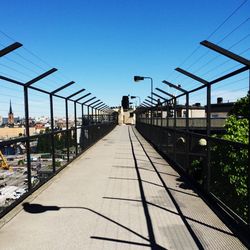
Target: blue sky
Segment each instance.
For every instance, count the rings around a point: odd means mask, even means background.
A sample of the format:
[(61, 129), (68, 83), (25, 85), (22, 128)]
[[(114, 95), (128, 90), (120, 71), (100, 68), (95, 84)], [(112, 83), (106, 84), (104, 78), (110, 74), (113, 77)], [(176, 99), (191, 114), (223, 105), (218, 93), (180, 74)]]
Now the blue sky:
[[(7, 59), (3, 58), (0, 62), (0, 74), (7, 75), (25, 82), (51, 67), (56, 67), (60, 71), (35, 85), (48, 90), (52, 90), (72, 80), (77, 81), (74, 85), (61, 93), (67, 95), (83, 87), (103, 101), (110, 106), (119, 106), (123, 95), (133, 95), (140, 96), (142, 100), (150, 93), (150, 82), (146, 80), (137, 84), (133, 82), (133, 75), (151, 76), (154, 80), (154, 86), (159, 87), (175, 94), (173, 90), (168, 88), (161, 83), (163, 79), (180, 83), (188, 90), (198, 85), (173, 70), (180, 65), (209, 79), (235, 66), (234, 62), (229, 62), (217, 72), (212, 70), (217, 64), (221, 64), (227, 59), (221, 56), (205, 67), (207, 63), (217, 55), (205, 48), (199, 48), (189, 59), (184, 61), (197, 47), (200, 41), (207, 39), (212, 32), (244, 1), (235, 0), (205, 1), (195, 0), (191, 1), (143, 0), (75, 0), (67, 1), (63, 0), (43, 1), (26, 0), (20, 1), (9, 1), (1, 0), (0, 30), (6, 34), (0, 33), (0, 49), (10, 44), (15, 40), (22, 43), (25, 47), (18, 50), (18, 54), (9, 55)], [(229, 48), (238, 42), (232, 49), (235, 53), (243, 53), (242, 55), (249, 58), (250, 4), (247, 0), (243, 7), (236, 13), (219, 29), (210, 37), (210, 41), (218, 43), (225, 48)], [(22, 116), (22, 92), (14, 86), (1, 82), (0, 97), (0, 115), (4, 116), (8, 107), (9, 99), (12, 99), (14, 111)], [(244, 94), (248, 85), (245, 74), (235, 80), (237, 84), (231, 82), (228, 86), (222, 87), (214, 92), (214, 98), (223, 95), (229, 101), (236, 99)], [(31, 110), (31, 115), (47, 112), (48, 101), (43, 97), (34, 94), (29, 101), (34, 104)], [(193, 102), (203, 102), (202, 97), (193, 96)], [(58, 110), (58, 115), (64, 112), (62, 104)], [(43, 61), (32, 55), (30, 51), (40, 57)], [(241, 26), (230, 35), (228, 35), (239, 25)], [(203, 53), (209, 53), (202, 57)], [(205, 74), (211, 69), (210, 73)], [(241, 38), (242, 42), (238, 43)]]

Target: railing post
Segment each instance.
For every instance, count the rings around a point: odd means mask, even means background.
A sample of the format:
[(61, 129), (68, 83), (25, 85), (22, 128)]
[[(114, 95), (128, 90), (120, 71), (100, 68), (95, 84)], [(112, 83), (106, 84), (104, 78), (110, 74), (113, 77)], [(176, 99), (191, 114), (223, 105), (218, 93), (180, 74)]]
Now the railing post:
[(206, 121), (207, 131), (207, 163), (206, 168), (207, 166), (206, 173), (206, 180), (205, 187), (208, 193), (210, 191), (210, 187), (211, 171), (211, 167), (210, 160), (211, 162), (210, 146), (210, 142), (209, 138), (211, 129), (211, 84), (209, 83), (207, 83), (207, 117)]
[(174, 146), (173, 144), (174, 148), (174, 160), (176, 160), (176, 98), (173, 98), (174, 104)]
[(29, 111), (28, 94), (28, 87), (26, 86), (24, 86), (24, 96), (25, 114), (25, 130), (27, 138), (26, 143), (26, 147), (27, 165), (27, 174), (28, 184), (28, 188), (29, 192), (32, 188), (31, 177), (31, 163), (30, 146), (30, 140), (29, 123)]
[(87, 107), (87, 112), (88, 122), (88, 126), (90, 123), (90, 115), (89, 104)]
[(163, 127), (163, 108), (161, 104), (161, 127)]
[(91, 125), (93, 122), (94, 110), (92, 106), (91, 109)]
[(74, 101), (74, 115), (75, 129), (75, 155), (77, 156), (78, 155), (78, 151), (77, 138), (77, 112), (76, 101)]
[(82, 103), (81, 107), (82, 115), (82, 122), (81, 126), (83, 127), (84, 113), (84, 108)]
[(156, 122), (157, 120), (156, 124), (158, 127), (158, 122), (159, 118), (158, 114), (159, 108), (158, 110), (158, 106), (157, 104), (156, 111)]
[(68, 101), (69, 100), (65, 99), (65, 105), (66, 121), (66, 139), (67, 155), (67, 160), (69, 163), (69, 145), (70, 147), (69, 142), (69, 134), (70, 136), (69, 131), (69, 126), (68, 111)]
[(189, 152), (190, 142), (189, 138), (190, 140), (189, 133), (189, 94), (187, 91), (186, 96), (186, 172), (189, 172)]
[(167, 122), (167, 128), (169, 128), (169, 114), (170, 110), (169, 105), (169, 101), (167, 101), (167, 116), (166, 114)]
[(53, 172), (54, 174), (56, 170), (55, 165), (55, 146), (54, 129), (54, 122), (53, 105), (53, 95), (51, 94), (49, 95), (50, 99), (50, 111), (51, 127), (51, 146), (52, 160), (52, 164)]

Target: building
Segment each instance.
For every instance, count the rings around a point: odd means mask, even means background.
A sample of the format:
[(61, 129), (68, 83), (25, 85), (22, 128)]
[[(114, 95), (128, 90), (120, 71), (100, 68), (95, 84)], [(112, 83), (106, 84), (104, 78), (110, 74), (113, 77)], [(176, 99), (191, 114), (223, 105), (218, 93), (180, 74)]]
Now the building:
[(10, 106), (8, 116), (8, 126), (14, 126), (14, 115), (12, 111), (11, 99), (10, 102)]
[(227, 118), (228, 116), (228, 114), (232, 109), (234, 105), (234, 102), (231, 102), (223, 103), (223, 98), (219, 97), (218, 99), (217, 97), (217, 103), (215, 104), (211, 104), (211, 118)]

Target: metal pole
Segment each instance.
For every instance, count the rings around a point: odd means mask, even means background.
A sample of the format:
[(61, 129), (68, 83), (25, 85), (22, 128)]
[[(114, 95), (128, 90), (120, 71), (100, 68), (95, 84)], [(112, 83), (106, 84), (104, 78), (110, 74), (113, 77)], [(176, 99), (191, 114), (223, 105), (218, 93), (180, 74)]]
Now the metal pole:
[(68, 111), (68, 101), (69, 100), (65, 99), (65, 104), (66, 120), (66, 138), (67, 154), (67, 161), (69, 161), (69, 149), (70, 145), (69, 144), (69, 126)]
[(167, 128), (169, 128), (169, 111), (170, 113), (169, 101), (167, 101), (167, 117), (166, 115), (167, 121)]
[(93, 122), (94, 110), (92, 106), (91, 109), (91, 125)]
[(153, 80), (150, 76), (151, 86), (151, 127), (153, 124)]
[(211, 84), (209, 83), (207, 83), (207, 172), (206, 185), (206, 189), (209, 193), (210, 188), (211, 170), (211, 166), (210, 162), (211, 158), (210, 151), (210, 142), (209, 138), (211, 130)]
[(189, 134), (189, 93), (186, 93), (186, 172), (189, 172), (189, 144), (190, 146), (189, 137), (190, 139)]
[(174, 100), (174, 160), (176, 160), (176, 98), (172, 99)]
[(54, 174), (56, 170), (55, 161), (55, 146), (54, 129), (54, 122), (53, 105), (53, 96), (52, 94), (48, 95), (50, 96), (50, 107), (51, 129), (51, 146), (52, 160), (52, 164), (53, 172)]
[(163, 127), (163, 108), (161, 104), (161, 127)]
[(75, 154), (77, 157), (78, 152), (77, 137), (77, 115), (76, 102), (74, 102), (74, 113), (75, 127), (75, 152), (76, 150)]
[(88, 126), (90, 123), (90, 116), (89, 105), (87, 106), (88, 120)]
[(25, 130), (27, 138), (26, 144), (26, 148), (27, 164), (27, 171), (28, 187), (29, 192), (32, 188), (31, 177), (31, 164), (30, 147), (30, 141), (29, 124), (29, 112), (28, 95), (28, 89), (25, 85), (24, 87), (24, 96), (25, 114)]
[(81, 105), (82, 117), (82, 122), (81, 126), (83, 127), (84, 113), (84, 109), (83, 105)]

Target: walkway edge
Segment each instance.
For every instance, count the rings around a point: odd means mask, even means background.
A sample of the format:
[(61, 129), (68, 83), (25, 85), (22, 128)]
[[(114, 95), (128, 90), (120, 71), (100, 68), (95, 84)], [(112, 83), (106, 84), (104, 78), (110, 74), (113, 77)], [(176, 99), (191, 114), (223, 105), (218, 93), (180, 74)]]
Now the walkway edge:
[(18, 204), (5, 215), (1, 218), (0, 219), (0, 229), (10, 221), (23, 210), (23, 203), (27, 202), (30, 203), (45, 190), (58, 178), (62, 175), (63, 175), (66, 170), (68, 170), (72, 163), (73, 162), (79, 160), (81, 156), (82, 156), (85, 154), (94, 147), (97, 143), (108, 135), (113, 129), (111, 131), (101, 138), (95, 143), (91, 146), (89, 147), (85, 150), (79, 155), (69, 163), (63, 167), (62, 168), (58, 173), (53, 176), (46, 182), (40, 186), (40, 187), (25, 198)]

